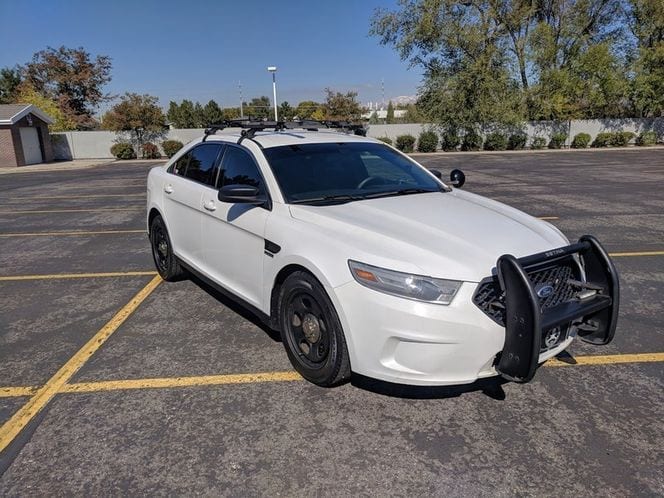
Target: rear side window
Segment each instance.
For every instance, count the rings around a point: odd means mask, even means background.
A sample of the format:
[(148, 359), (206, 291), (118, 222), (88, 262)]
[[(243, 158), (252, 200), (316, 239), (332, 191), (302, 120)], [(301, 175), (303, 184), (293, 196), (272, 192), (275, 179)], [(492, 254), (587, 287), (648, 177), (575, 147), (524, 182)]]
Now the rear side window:
[(214, 186), (216, 180), (217, 166), (217, 160), (222, 147), (220, 144), (205, 144), (196, 147), (190, 153), (190, 158), (186, 169), (185, 176), (190, 179), (207, 185)]
[(256, 164), (250, 154), (240, 148), (229, 146), (224, 154), (222, 162), (223, 178), (220, 186), (233, 185), (250, 185), (258, 188), (261, 194), (265, 192), (264, 183), (262, 177)]

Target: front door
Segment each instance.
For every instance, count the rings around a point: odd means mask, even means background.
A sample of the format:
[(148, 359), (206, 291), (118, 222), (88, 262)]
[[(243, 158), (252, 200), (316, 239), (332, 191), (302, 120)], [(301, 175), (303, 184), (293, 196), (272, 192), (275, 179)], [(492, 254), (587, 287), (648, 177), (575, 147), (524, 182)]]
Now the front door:
[(25, 162), (25, 165), (41, 163), (43, 160), (40, 144), (37, 128), (33, 127), (20, 127), (19, 130)]
[[(260, 309), (265, 309), (262, 302), (264, 246), (264, 234), (266, 222), (270, 212), (267, 208), (252, 205), (221, 202), (217, 197), (217, 190), (207, 188), (202, 199), (205, 212), (202, 231), (203, 247), (204, 272), (224, 287)], [(252, 156), (246, 149), (233, 145), (227, 145), (222, 158), (218, 186), (241, 184), (255, 186), (264, 194), (266, 187), (258, 167)]]

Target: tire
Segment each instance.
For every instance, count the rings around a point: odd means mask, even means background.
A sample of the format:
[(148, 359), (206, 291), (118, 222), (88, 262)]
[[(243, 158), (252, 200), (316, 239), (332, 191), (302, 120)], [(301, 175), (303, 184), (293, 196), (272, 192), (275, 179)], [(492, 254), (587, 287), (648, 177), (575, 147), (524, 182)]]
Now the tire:
[(157, 215), (152, 221), (150, 225), (150, 237), (153, 259), (158, 272), (162, 279), (168, 281), (175, 281), (180, 280), (185, 276), (185, 272), (180, 265), (172, 249), (172, 245), (164, 222), (161, 216)]
[(309, 272), (297, 271), (288, 276), (280, 288), (278, 304), (279, 323), (282, 341), (292, 365), (304, 378), (317, 385), (327, 387), (338, 385), (348, 380), (351, 374), (350, 361), (342, 327), (333, 305), (321, 284)]

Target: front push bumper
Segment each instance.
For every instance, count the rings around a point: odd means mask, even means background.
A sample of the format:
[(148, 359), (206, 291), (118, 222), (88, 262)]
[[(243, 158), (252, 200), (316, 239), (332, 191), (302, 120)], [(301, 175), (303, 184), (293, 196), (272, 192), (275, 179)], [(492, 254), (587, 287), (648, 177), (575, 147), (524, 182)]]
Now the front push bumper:
[[(503, 348), (497, 359), (496, 371), (506, 379), (517, 382), (527, 382), (532, 379), (538, 366), (543, 334), (548, 330), (574, 323), (580, 339), (596, 345), (608, 344), (613, 338), (615, 332), (619, 306), (619, 283), (617, 271), (609, 256), (598, 240), (586, 234), (576, 244), (520, 258), (505, 254), (497, 260), (497, 277), (504, 296), (505, 316), (505, 340)], [(584, 289), (576, 299), (562, 303), (552, 308), (543, 309), (535, 287), (528, 275), (529, 270), (568, 257), (578, 257), (585, 271), (585, 282), (579, 282)]]

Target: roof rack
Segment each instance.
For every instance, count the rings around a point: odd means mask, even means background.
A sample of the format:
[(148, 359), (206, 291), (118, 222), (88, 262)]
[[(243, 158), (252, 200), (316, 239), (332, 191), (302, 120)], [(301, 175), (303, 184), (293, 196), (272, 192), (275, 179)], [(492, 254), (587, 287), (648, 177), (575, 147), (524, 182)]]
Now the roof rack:
[(242, 128), (239, 144), (245, 138), (253, 138), (256, 132), (271, 129), (279, 131), (298, 129), (303, 129), (309, 131), (317, 131), (321, 128), (334, 129), (340, 129), (348, 133), (353, 132), (355, 135), (366, 136), (367, 131), (362, 123), (352, 123), (348, 121), (325, 121), (309, 120), (287, 121), (271, 121), (253, 120), (249, 118), (227, 120), (208, 126), (205, 130), (202, 142), (206, 140), (208, 136), (226, 128)]

